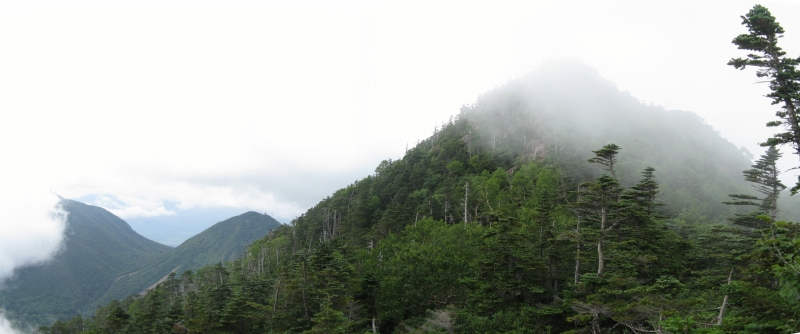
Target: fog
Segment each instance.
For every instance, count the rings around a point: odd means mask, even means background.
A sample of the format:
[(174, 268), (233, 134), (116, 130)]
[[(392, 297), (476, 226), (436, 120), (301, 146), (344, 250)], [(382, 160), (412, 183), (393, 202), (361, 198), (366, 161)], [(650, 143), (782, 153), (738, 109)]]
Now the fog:
[[(744, 31), (739, 18), (754, 5), (749, 1), (497, 1), (482, 3), (408, 1), (297, 2), (148, 0), (133, 2), (88, 0), (65, 2), (50, 0), (13, 0), (0, 2), (0, 157), (2, 161), (0, 217), (0, 279), (8, 278), (16, 267), (43, 262), (58, 249), (64, 222), (48, 215), (57, 200), (50, 190), (66, 198), (91, 198), (125, 219), (175, 217), (192, 208), (228, 208), (266, 212), (283, 222), (291, 219), (337, 189), (371, 173), (382, 159), (401, 157), (406, 147), (424, 138), (484, 92), (540, 67), (547, 59), (578, 58), (643, 103), (695, 112), (726, 139), (758, 156), (764, 150), (757, 145), (775, 132), (762, 125), (775, 118), (766, 84), (758, 84), (753, 71), (736, 71), (725, 63), (744, 54), (729, 42)], [(800, 8), (791, 1), (763, 1), (787, 32), (780, 45), (793, 57), (800, 53)], [(784, 169), (798, 165), (796, 155), (784, 154)]]
[[(3, 166), (0, 181), (4, 186), (0, 206), (1, 219), (0, 228), (0, 290), (5, 281), (14, 276), (14, 270), (21, 267), (41, 264), (46, 262), (59, 252), (61, 248), (67, 215), (58, 205), (60, 199), (55, 195), (44, 190), (38, 193), (30, 191), (20, 187), (30, 185), (21, 185), (12, 176), (29, 177), (35, 177), (35, 175), (15, 174), (10, 173), (8, 166)], [(9, 321), (5, 319), (4, 311), (0, 309), (0, 333), (15, 333)]]
[(17, 200), (5, 198), (0, 203), (0, 210), (3, 214), (3, 224), (0, 224), (0, 281), (7, 279), (13, 275), (13, 270), (22, 266), (37, 264), (46, 261), (59, 250), (67, 214), (57, 207), (59, 199), (54, 195), (45, 192), (45, 196)]
[(12, 334), (21, 333), (15, 329), (12, 325), (6, 318), (5, 314), (1, 309), (0, 312), (0, 333), (7, 334)]

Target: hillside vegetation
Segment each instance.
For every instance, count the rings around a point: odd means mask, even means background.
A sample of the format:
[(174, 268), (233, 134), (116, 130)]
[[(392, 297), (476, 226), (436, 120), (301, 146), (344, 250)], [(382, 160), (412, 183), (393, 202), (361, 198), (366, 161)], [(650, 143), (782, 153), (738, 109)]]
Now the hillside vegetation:
[(270, 231), (282, 225), (278, 221), (267, 215), (251, 211), (215, 224), (199, 234), (189, 239), (170, 252), (143, 267), (121, 277), (111, 285), (107, 292), (94, 303), (92, 309), (97, 306), (103, 305), (115, 299), (123, 299), (129, 295), (139, 293), (165, 277), (173, 271), (178, 275), (188, 270), (195, 270), (211, 264), (231, 261), (242, 255), (247, 246), (266, 235)]
[(645, 106), (581, 65), (558, 63), (489, 92), (396, 161), (385, 160), (369, 176), (335, 192), (295, 220), (252, 244), (240, 259), (173, 276), (146, 294), (106, 304), (91, 318), (77, 317), (40, 330), (49, 333), (435, 333), (598, 333), (602, 332), (713, 333), (773, 333), (798, 331), (800, 310), (796, 301), (779, 295), (776, 278), (771, 274), (769, 249), (757, 245), (761, 232), (728, 224), (736, 208), (722, 204), (730, 194), (750, 192), (740, 173), (752, 164), (732, 145), (692, 113)]

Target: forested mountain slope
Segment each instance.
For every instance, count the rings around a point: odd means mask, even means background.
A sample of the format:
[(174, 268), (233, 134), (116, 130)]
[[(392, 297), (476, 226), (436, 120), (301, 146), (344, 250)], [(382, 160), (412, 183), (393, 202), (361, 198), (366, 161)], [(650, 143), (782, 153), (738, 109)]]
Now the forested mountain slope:
[(56, 319), (65, 319), (85, 310), (93, 302), (123, 273), (143, 266), (172, 248), (152, 241), (143, 237), (132, 230), (128, 224), (104, 209), (70, 200), (63, 200), (61, 203), (68, 216), (63, 252), (59, 254), (51, 261), (43, 265), (24, 268), (17, 271), (15, 275), (0, 292), (0, 307), (5, 308), (13, 317), (36, 323), (49, 323)]
[(43, 332), (194, 333), (549, 333), (651, 332), (658, 333), (776, 333), (799, 330), (800, 304), (777, 293), (777, 281), (770, 271), (770, 254), (756, 243), (762, 233), (726, 224), (734, 209), (722, 205), (728, 194), (748, 191), (740, 173), (751, 165), (735, 148), (695, 115), (642, 105), (581, 64), (557, 63), (489, 92), (396, 161), (384, 160), (372, 174), (339, 190), (299, 217), (252, 244), (242, 258), (173, 277), (146, 294), (102, 306), (91, 320), (79, 317), (44, 328)]
[(241, 256), (248, 245), (263, 237), (272, 230), (281, 226), (275, 219), (265, 214), (256, 213), (251, 211), (228, 219), (218, 223), (186, 241), (168, 253), (144, 267), (120, 278), (110, 287), (106, 293), (92, 305), (96, 306), (103, 305), (114, 299), (123, 299), (129, 295), (140, 293), (173, 271), (178, 275), (188, 270), (196, 270), (205, 266), (221, 262), (231, 261)]

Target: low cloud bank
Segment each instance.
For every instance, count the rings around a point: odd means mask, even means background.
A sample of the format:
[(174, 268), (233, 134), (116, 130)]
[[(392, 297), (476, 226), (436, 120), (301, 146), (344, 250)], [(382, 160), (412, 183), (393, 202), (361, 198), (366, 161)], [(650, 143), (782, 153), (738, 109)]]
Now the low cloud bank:
[[(60, 198), (54, 194), (44, 191), (40, 197), (22, 196), (17, 197), (9, 194), (4, 194), (0, 200), (0, 289), (7, 280), (12, 278), (15, 270), (27, 266), (43, 264), (50, 260), (61, 251), (67, 214), (60, 206)], [(14, 334), (23, 333), (6, 318), (4, 310), (0, 309), (0, 334)]]
[(18, 329), (6, 318), (4, 310), (0, 309), (0, 334), (22, 334), (27, 332)]
[(41, 198), (15, 199), (6, 198), (0, 201), (0, 283), (12, 276), (15, 269), (26, 266), (40, 264), (52, 258), (60, 249), (66, 222), (67, 213), (60, 206), (58, 196), (49, 193)]

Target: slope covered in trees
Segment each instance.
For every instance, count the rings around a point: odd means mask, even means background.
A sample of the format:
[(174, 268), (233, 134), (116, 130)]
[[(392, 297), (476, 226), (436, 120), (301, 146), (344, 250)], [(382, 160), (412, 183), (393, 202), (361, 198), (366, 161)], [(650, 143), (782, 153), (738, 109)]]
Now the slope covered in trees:
[(139, 333), (417, 333), (429, 332), (488, 333), (602, 332), (711, 333), (729, 332), (752, 333), (797, 331), (800, 308), (796, 300), (783, 297), (775, 290), (778, 283), (771, 273), (769, 249), (757, 246), (761, 233), (727, 224), (735, 208), (724, 204), (730, 194), (748, 193), (741, 172), (751, 166), (739, 151), (694, 114), (644, 106), (580, 64), (561, 63), (515, 80), (486, 94), (398, 160), (384, 160), (372, 174), (339, 190), (293, 221), (252, 244), (240, 259), (171, 277), (143, 296), (135, 296), (100, 307), (92, 319), (77, 317), (40, 330), (51, 333), (100, 332)]
[(128, 224), (104, 209), (70, 200), (63, 200), (62, 205), (68, 216), (63, 252), (45, 265), (23, 268), (17, 271), (15, 275), (0, 292), (0, 306), (8, 311), (12, 317), (35, 323), (49, 323), (56, 319), (65, 319), (85, 310), (93, 302), (123, 273), (143, 266), (173, 248), (152, 241), (143, 237), (132, 230)]
[(156, 260), (149, 263), (144, 267), (122, 276), (111, 285), (106, 293), (94, 303), (92, 308), (105, 304), (114, 299), (122, 299), (132, 294), (138, 294), (165, 277), (173, 271), (178, 275), (188, 270), (195, 270), (216, 263), (231, 261), (241, 256), (247, 246), (266, 235), (270, 231), (282, 225), (274, 219), (266, 214), (255, 213), (251, 211), (218, 223), (186, 241), (173, 250)]

